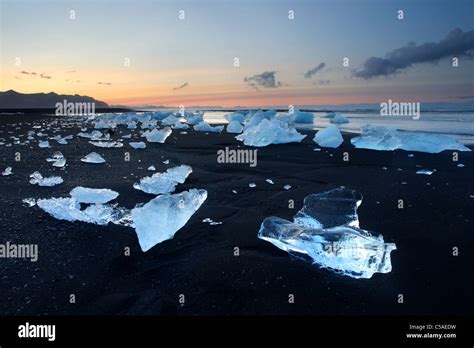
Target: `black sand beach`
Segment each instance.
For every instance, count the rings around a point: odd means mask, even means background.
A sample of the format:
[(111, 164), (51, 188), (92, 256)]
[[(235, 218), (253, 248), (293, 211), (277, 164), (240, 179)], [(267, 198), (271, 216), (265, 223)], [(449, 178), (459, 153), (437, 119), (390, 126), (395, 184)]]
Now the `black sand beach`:
[[(0, 211), (1, 243), (39, 244), (38, 262), (19, 259), (0, 259), (0, 314), (9, 315), (66, 314), (203, 315), (273, 315), (296, 314), (312, 315), (373, 314), (396, 315), (455, 315), (472, 314), (474, 270), (472, 266), (474, 193), (473, 176), (474, 152), (459, 152), (459, 162), (452, 162), (452, 151), (433, 154), (399, 151), (387, 152), (355, 149), (350, 143), (350, 135), (344, 135), (345, 142), (340, 148), (315, 150), (314, 131), (303, 132), (308, 135), (301, 143), (273, 145), (258, 149), (258, 165), (253, 169), (247, 164), (217, 164), (217, 151), (226, 147), (245, 148), (232, 134), (221, 134), (174, 130), (164, 144), (148, 143), (146, 150), (135, 150), (128, 146), (128, 141), (141, 141), (137, 130), (119, 129), (111, 138), (133, 133), (132, 139), (125, 139), (123, 148), (101, 149), (76, 136), (80, 127), (61, 127), (61, 131), (43, 130), (49, 136), (74, 134), (68, 145), (60, 145), (50, 139), (51, 149), (39, 149), (36, 138), (29, 146), (0, 146), (1, 171), (8, 166), (13, 167), (13, 175), (0, 177)], [(275, 216), (290, 219), (299, 210), (306, 195), (329, 190), (341, 186), (359, 191), (365, 197), (358, 211), (362, 228), (384, 236), (385, 242), (396, 242), (397, 250), (392, 253), (392, 273), (378, 274), (367, 280), (344, 277), (292, 257), (256, 236), (264, 217)], [(160, 243), (144, 254), (140, 249), (134, 229), (110, 224), (106, 226), (56, 220), (36, 207), (27, 208), (21, 201), (25, 198), (66, 197), (75, 186), (112, 189), (120, 193), (117, 202), (128, 208), (155, 198), (131, 187), (138, 179), (152, 174), (147, 168), (153, 164), (159, 172), (180, 164), (192, 165), (193, 172), (175, 192), (201, 187), (209, 192), (207, 200), (173, 239)], [(23, 134), (22, 142), (33, 125), (46, 125), (59, 119), (38, 115), (0, 115), (0, 137), (12, 144), (10, 137)], [(63, 184), (48, 188), (29, 184), (29, 175), (38, 169), (44, 176), (59, 175), (65, 180)], [(68, 160), (64, 172), (45, 161), (55, 151), (61, 151)], [(108, 162), (98, 165), (82, 163), (79, 158), (93, 151), (101, 154)], [(431, 176), (414, 174), (420, 169), (437, 169)], [(219, 225), (211, 225), (201, 221), (206, 218), (223, 222)], [(130, 162), (124, 162), (124, 152), (132, 154)], [(15, 152), (21, 152), (21, 162), (15, 162)], [(397, 207), (399, 198), (404, 200), (404, 210)], [(180, 293), (185, 295), (184, 306), (178, 302)], [(343, 161), (343, 152), (349, 153), (350, 161)], [(125, 247), (130, 247), (131, 256), (124, 256)], [(295, 303), (288, 303), (289, 294), (294, 294)], [(240, 248), (240, 256), (234, 256), (234, 247)], [(290, 198), (295, 202), (293, 210), (288, 207)], [(453, 256), (453, 247), (458, 247), (459, 255)], [(69, 302), (71, 293), (75, 295), (75, 304)], [(274, 181), (274, 186), (266, 182), (267, 178)], [(255, 188), (248, 187), (251, 182), (257, 183)], [(401, 293), (404, 301), (398, 302)]]

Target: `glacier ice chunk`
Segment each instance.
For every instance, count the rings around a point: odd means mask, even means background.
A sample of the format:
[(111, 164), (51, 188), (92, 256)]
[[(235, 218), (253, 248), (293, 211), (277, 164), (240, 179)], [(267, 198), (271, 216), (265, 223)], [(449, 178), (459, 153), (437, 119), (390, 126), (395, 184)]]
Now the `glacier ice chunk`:
[(363, 148), (383, 151), (400, 149), (408, 151), (415, 151), (431, 153), (438, 153), (447, 150), (470, 151), (471, 150), (451, 137), (443, 135), (417, 132), (407, 132), (385, 127), (369, 125), (361, 127), (362, 134), (351, 139), (351, 143), (357, 148)]
[(314, 136), (313, 141), (323, 147), (337, 148), (339, 146), (343, 143), (343, 138), (337, 126), (331, 125), (324, 129), (318, 131)]
[(104, 163), (105, 161), (105, 159), (100, 155), (94, 152), (92, 152), (82, 158), (81, 159), (82, 162), (89, 163), (97, 164)]
[(12, 174), (12, 167), (7, 167), (2, 173), (3, 176), (8, 176)]
[(359, 227), (357, 208), (362, 200), (362, 195), (355, 191), (342, 188), (307, 196), (303, 209), (296, 214), (293, 222), (276, 217), (269, 217), (262, 222), (258, 235), (260, 239), (265, 240), (296, 257), (307, 259), (323, 268), (331, 270), (337, 273), (355, 278), (371, 278), (374, 273), (388, 273), (392, 270), (390, 254), (397, 246), (393, 243), (385, 243), (381, 234), (377, 237)]
[(314, 117), (313, 113), (300, 111), (297, 109), (296, 108), (292, 114), (293, 115), (294, 115), (296, 124), (297, 123), (303, 123), (312, 124), (314, 119)]
[(175, 115), (171, 115), (162, 120), (162, 125), (165, 126), (170, 126), (180, 121), (180, 117)]
[(113, 200), (119, 196), (118, 192), (108, 189), (102, 189), (88, 188), (79, 186), (70, 191), (70, 196), (80, 203), (87, 203), (92, 204), (90, 203), (100, 204), (107, 203), (112, 200)]
[(51, 164), (55, 167), (59, 167), (60, 168), (64, 167), (66, 163), (66, 159), (61, 152), (55, 152), (54, 154), (53, 152), (52, 158), (49, 160), (52, 160), (53, 164)]
[(188, 129), (189, 127), (190, 126), (186, 123), (180, 122), (178, 121), (173, 124), (172, 123), (172, 128), (175, 129)]
[(274, 119), (270, 120), (264, 118), (255, 126), (249, 128), (245, 128), (244, 132), (236, 137), (237, 140), (243, 141), (245, 145), (260, 147), (266, 146), (272, 144), (277, 144), (295, 142), (299, 142), (307, 136), (302, 134), (301, 134), (293, 127), (283, 122)]
[(231, 120), (229, 124), (228, 124), (226, 129), (228, 133), (241, 133), (243, 129), (243, 128), (242, 124), (237, 121), (233, 120), (232, 122)]
[(130, 142), (129, 144), (132, 148), (137, 149), (142, 149), (146, 148), (146, 144), (143, 142)]
[(331, 112), (327, 113), (324, 117), (323, 115), (323, 118), (332, 118), (336, 117), (336, 112)]
[(41, 148), (50, 148), (50, 146), (49, 141), (45, 140), (46, 141), (40, 141), (38, 145)]
[(83, 210), (79, 209), (81, 208), (80, 203), (73, 198), (52, 198), (48, 199), (41, 199), (37, 200), (37, 206), (55, 218), (60, 220), (64, 220), (72, 222), (79, 221), (101, 225), (106, 225), (110, 222), (114, 222), (117, 218), (117, 210), (110, 205), (94, 204), (89, 206)]
[(233, 121), (235, 121), (241, 124), (243, 124), (245, 119), (245, 117), (243, 114), (236, 112), (228, 114), (227, 114), (223, 117), (230, 123)]
[(159, 129), (161, 130), (154, 128), (151, 132), (147, 131), (144, 135), (146, 138), (148, 142), (153, 142), (164, 143), (167, 138), (172, 132), (171, 128), (170, 127), (166, 127), (162, 129)]
[(182, 228), (207, 198), (207, 191), (202, 189), (191, 189), (191, 190), (176, 194), (167, 194), (161, 195), (153, 199), (141, 207), (136, 207), (131, 211), (131, 215), (138, 238), (141, 249), (145, 252), (157, 244), (168, 239), (172, 239), (177, 231)]
[(201, 122), (197, 124), (193, 126), (193, 127), (195, 131), (210, 132), (220, 132), (222, 131), (224, 127), (223, 125), (217, 126), (212, 126), (209, 124), (205, 122)]
[(190, 113), (185, 113), (184, 117), (187, 123), (191, 125), (195, 125), (205, 121), (204, 120), (203, 115), (199, 113), (194, 113), (196, 114)]
[(150, 194), (158, 194), (169, 193), (174, 191), (176, 186), (180, 183), (184, 183), (186, 179), (192, 171), (191, 167), (186, 165), (176, 166), (178, 167), (169, 168), (166, 172), (160, 173), (156, 173), (149, 177), (142, 178), (139, 183), (135, 183), (133, 186), (134, 188)]
[(340, 112), (336, 112), (334, 116), (335, 117), (330, 118), (330, 122), (332, 123), (339, 124), (349, 123), (349, 120), (343, 116), (342, 116)]
[(97, 147), (106, 148), (119, 148), (123, 147), (123, 143), (116, 141), (89, 141), (89, 143)]
[(102, 138), (103, 134), (99, 131), (98, 130), (94, 130), (90, 133), (81, 132), (77, 134), (80, 137), (84, 138), (88, 138), (92, 140), (97, 140), (101, 138)]
[(57, 176), (53, 176), (45, 178), (37, 171), (30, 175), (30, 184), (48, 187), (55, 186), (60, 184), (63, 183), (63, 179), (61, 177)]

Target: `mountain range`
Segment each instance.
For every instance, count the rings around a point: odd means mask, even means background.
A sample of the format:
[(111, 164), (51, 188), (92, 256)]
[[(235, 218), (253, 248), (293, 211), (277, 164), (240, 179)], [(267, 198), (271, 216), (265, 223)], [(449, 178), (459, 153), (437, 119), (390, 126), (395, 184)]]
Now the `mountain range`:
[(0, 109), (32, 109), (43, 108), (54, 109), (57, 102), (62, 103), (65, 101), (75, 103), (95, 103), (95, 109), (104, 108), (109, 108), (108, 104), (102, 101), (100, 101), (88, 96), (74, 95), (61, 95), (53, 92), (47, 93), (38, 93), (26, 94), (17, 92), (13, 90), (9, 90), (5, 92), (0, 92)]

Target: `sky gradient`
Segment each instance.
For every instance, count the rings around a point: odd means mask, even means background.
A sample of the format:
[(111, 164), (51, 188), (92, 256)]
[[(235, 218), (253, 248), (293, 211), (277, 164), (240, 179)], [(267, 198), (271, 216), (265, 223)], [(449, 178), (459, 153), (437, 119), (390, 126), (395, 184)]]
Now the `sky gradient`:
[[(1, 25), (0, 29), (1, 91), (12, 89), (25, 93), (48, 92), (88, 95), (114, 105), (250, 106), (379, 103), (388, 99), (421, 102), (461, 102), (474, 97), (474, 61), (460, 53), (458, 68), (453, 68), (451, 55), (436, 58), (437, 47), (434, 58), (413, 58), (411, 51), (405, 55), (413, 64), (393, 53), (394, 59), (386, 59), (390, 53), (409, 44), (439, 43), (456, 28), (461, 29), (463, 53), (470, 53), (470, 34), (474, 29), (474, 2), (469, 0), (412, 0), (408, 1), (346, 0), (279, 0), (236, 0), (152, 1), (148, 0), (120, 1), (68, 1), (0, 0)], [(396, 73), (366, 78), (356, 76), (370, 57), (382, 58), (382, 62), (395, 67)], [(399, 9), (404, 10), (404, 20), (397, 19)], [(343, 57), (349, 57), (349, 67), (343, 67)], [(453, 50), (449, 40), (440, 46)], [(290, 10), (294, 10), (294, 19), (288, 19)], [(234, 66), (234, 57), (239, 59), (239, 67)], [(179, 18), (180, 10), (184, 10), (184, 19)], [(424, 57), (424, 46), (417, 52)], [(305, 75), (310, 69), (317, 70), (313, 74)], [(71, 10), (75, 11), (75, 18), (71, 19)]]

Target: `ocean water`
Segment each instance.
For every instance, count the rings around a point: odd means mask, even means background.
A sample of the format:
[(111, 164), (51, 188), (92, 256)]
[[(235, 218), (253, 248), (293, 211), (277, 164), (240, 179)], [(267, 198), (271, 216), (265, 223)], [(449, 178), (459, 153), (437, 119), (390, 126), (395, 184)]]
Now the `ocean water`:
[[(342, 112), (343, 116), (349, 119), (350, 123), (338, 125), (341, 131), (352, 133), (360, 133), (360, 128), (367, 124), (379, 126), (391, 127), (405, 131), (433, 133), (447, 135), (455, 138), (465, 144), (474, 144), (474, 111), (461, 111), (453, 110), (449, 111), (437, 110), (421, 111), (419, 119), (414, 119), (410, 116), (382, 116), (378, 113), (367, 111), (350, 111)], [(313, 124), (296, 124), (296, 128), (317, 130), (326, 127), (331, 124), (328, 119), (323, 117), (327, 112), (312, 112), (315, 115)], [(210, 123), (227, 123), (223, 116), (230, 112), (216, 111), (205, 111), (204, 116), (205, 120)]]

